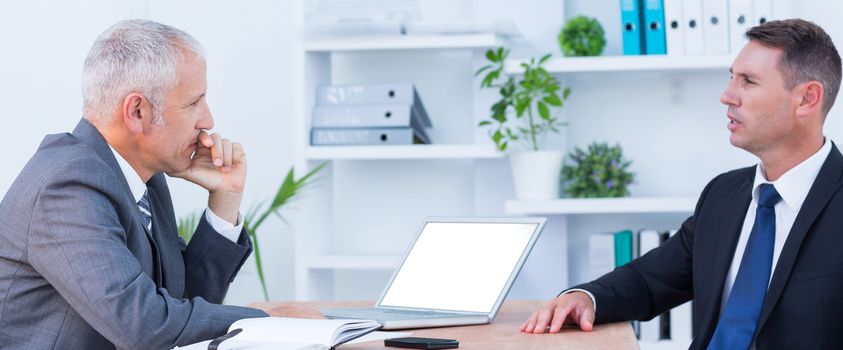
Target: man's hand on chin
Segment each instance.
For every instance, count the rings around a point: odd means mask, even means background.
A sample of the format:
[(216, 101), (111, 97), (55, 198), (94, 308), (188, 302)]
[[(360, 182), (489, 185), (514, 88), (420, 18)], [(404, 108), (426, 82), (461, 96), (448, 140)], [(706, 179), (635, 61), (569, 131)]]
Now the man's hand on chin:
[(196, 150), (191, 159), (190, 166), (183, 171), (175, 173), (169, 173), (170, 176), (181, 178), (205, 188), (209, 193), (208, 207), (217, 216), (236, 225), (238, 219), (240, 204), (245, 183), (247, 167), (246, 156), (241, 144), (222, 138), (219, 133), (210, 134), (203, 130), (198, 137)]

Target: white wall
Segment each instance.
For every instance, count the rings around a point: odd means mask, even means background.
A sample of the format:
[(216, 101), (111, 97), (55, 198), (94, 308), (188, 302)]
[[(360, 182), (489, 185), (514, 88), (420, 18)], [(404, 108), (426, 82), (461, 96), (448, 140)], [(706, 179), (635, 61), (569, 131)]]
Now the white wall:
[[(84, 56), (96, 36), (115, 21), (126, 18), (148, 18), (186, 29), (205, 45), (208, 55), (209, 100), (219, 132), (245, 144), (250, 164), (244, 208), (272, 194), (294, 158), (293, 147), (291, 84), (293, 54), (290, 50), (300, 28), (293, 27), (289, 2), (267, 0), (231, 1), (95, 0), (75, 1), (45, 0), (23, 1), (0, 1), (0, 106), (4, 131), (1, 138), (0, 196), (5, 192), (45, 134), (71, 130), (81, 116), (79, 77)], [(649, 74), (643, 78), (600, 75), (588, 80), (568, 81), (575, 89), (566, 113), (570, 121), (568, 145), (581, 145), (597, 139), (621, 143), (634, 162), (639, 181), (632, 189), (634, 195), (696, 195), (708, 179), (721, 171), (755, 162), (751, 156), (728, 145), (724, 112), (717, 98), (728, 77), (725, 71), (723, 76), (697, 75), (670, 77)], [(556, 37), (563, 13), (568, 17), (583, 13), (599, 16), (607, 30), (607, 54), (621, 51), (616, 21), (617, 2), (568, 1), (563, 10), (558, 1), (528, 1), (517, 4), (508, 0), (470, 1), (473, 18), (513, 17), (527, 36), (527, 42), (520, 44), (514, 55), (536, 55), (549, 51), (557, 53)], [(260, 232), (271, 296), (275, 300), (291, 299), (293, 295), (291, 231), (282, 223), (272, 218)], [(843, 40), (843, 26), (835, 15), (843, 12), (843, 3), (828, 0), (800, 3), (793, 15), (813, 20), (825, 27), (838, 44)], [(204, 207), (205, 195), (194, 186), (178, 181), (171, 181), (178, 216)], [(233, 288), (229, 302), (241, 303), (260, 298), (251, 261)], [(638, 219), (619, 217), (599, 222), (589, 217), (568, 220), (569, 231), (619, 226)], [(843, 140), (843, 117), (840, 106), (831, 111), (826, 134), (833, 139)], [(389, 273), (370, 272), (346, 277), (349, 284), (360, 276), (376, 282), (386, 279)], [(431, 6), (442, 11), (466, 11), (466, 6), (430, 0)], [(682, 218), (653, 217), (644, 222), (631, 224), (666, 226)], [(625, 105), (640, 105), (640, 100), (652, 101), (648, 109), (630, 111)], [(368, 207), (367, 198), (361, 198), (358, 208)], [(532, 295), (550, 295), (554, 292), (537, 290)], [(348, 295), (372, 298), (371, 293), (355, 294)], [(574, 270), (571, 281), (582, 278)], [(460, 178), (450, 185), (471, 180)], [(569, 243), (580, 244), (575, 236)], [(364, 163), (349, 166), (368, 166)]]

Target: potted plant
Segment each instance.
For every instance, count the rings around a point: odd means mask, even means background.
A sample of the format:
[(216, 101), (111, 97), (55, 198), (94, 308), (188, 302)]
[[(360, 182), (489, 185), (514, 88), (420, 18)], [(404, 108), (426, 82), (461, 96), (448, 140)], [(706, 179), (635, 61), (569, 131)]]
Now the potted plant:
[(583, 16), (577, 16), (567, 21), (561, 30), (558, 36), (561, 51), (566, 56), (572, 57), (581, 56), (599, 56), (602, 52), (606, 43), (604, 30), (600, 24), (596, 19)]
[(475, 76), (485, 74), (480, 86), (484, 88), (498, 89), (501, 98), (491, 106), (491, 116), (481, 121), (478, 126), (488, 128), (490, 137), (500, 151), (506, 151), (514, 147), (515, 151), (510, 154), (510, 158), (517, 197), (521, 199), (548, 199), (558, 197), (559, 191), (558, 174), (562, 164), (563, 152), (559, 150), (540, 150), (549, 133), (560, 134), (560, 128), (568, 124), (559, 120), (558, 115), (570, 93), (570, 88), (561, 88), (559, 80), (544, 69), (543, 64), (552, 57), (549, 53), (538, 59), (533, 58), (520, 65), (525, 70), (519, 75), (506, 74), (505, 65), (510, 50), (503, 48), (487, 50), (486, 57), (491, 63), (477, 70)]
[(561, 174), (561, 182), (565, 183), (564, 191), (571, 197), (578, 198), (623, 197), (629, 195), (628, 187), (634, 180), (634, 173), (627, 170), (633, 161), (624, 158), (620, 145), (610, 146), (606, 143), (595, 143), (588, 146), (587, 152), (577, 147), (567, 156), (568, 163), (563, 166)]

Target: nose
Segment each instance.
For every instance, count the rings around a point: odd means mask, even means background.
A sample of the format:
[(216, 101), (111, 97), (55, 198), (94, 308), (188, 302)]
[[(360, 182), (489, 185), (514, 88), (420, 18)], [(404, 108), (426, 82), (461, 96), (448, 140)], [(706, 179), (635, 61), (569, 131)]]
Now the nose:
[(739, 105), (739, 99), (736, 94), (734, 86), (735, 82), (734, 78), (729, 81), (729, 82), (722, 93), (720, 97), (720, 102), (728, 106), (735, 106)]
[(204, 129), (208, 130), (213, 129), (214, 125), (214, 120), (209, 108), (208, 109), (207, 104), (203, 103), (204, 106), (202, 114), (199, 119), (197, 125), (197, 129)]

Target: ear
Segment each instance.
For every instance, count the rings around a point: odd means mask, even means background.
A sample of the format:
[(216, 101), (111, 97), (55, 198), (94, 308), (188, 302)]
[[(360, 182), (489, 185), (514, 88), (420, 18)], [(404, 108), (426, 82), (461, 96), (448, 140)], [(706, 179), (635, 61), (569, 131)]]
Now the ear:
[(151, 124), (152, 112), (151, 105), (144, 95), (134, 92), (125, 97), (122, 106), (123, 123), (130, 132), (135, 133), (141, 133), (144, 131), (144, 127)]
[(821, 83), (817, 81), (808, 81), (797, 86), (794, 90), (798, 95), (799, 102), (796, 111), (797, 116), (804, 117), (812, 116), (818, 114), (822, 115), (822, 108), (824, 89)]

